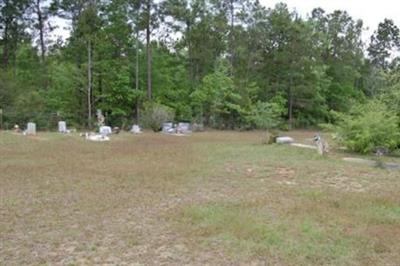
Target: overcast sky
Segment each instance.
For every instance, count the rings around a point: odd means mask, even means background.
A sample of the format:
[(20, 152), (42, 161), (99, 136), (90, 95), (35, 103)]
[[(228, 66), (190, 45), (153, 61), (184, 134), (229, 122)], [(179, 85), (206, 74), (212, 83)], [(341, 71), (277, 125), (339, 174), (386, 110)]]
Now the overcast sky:
[[(259, 0), (265, 7), (273, 7), (280, 2), (286, 3), (291, 10), (295, 9), (298, 13), (304, 17), (311, 13), (312, 9), (319, 7), (323, 8), (326, 12), (331, 12), (338, 9), (345, 10), (355, 19), (363, 19), (365, 29), (363, 36), (364, 41), (368, 41), (370, 36), (377, 28), (378, 24), (384, 20), (384, 18), (389, 18), (393, 19), (396, 25), (400, 26), (400, 0)], [(56, 22), (59, 26), (54, 35), (62, 36), (65, 38), (69, 35), (65, 29), (63, 29), (66, 25), (61, 20), (56, 20)]]
[(355, 19), (363, 19), (365, 30), (363, 38), (365, 40), (369, 40), (370, 35), (377, 29), (378, 24), (384, 20), (384, 18), (388, 18), (393, 19), (396, 25), (400, 26), (400, 0), (259, 0), (265, 7), (273, 7), (280, 2), (286, 3), (291, 10), (295, 9), (298, 13), (304, 17), (311, 13), (312, 9), (319, 7), (323, 8), (326, 12), (331, 12), (335, 10), (345, 10)]

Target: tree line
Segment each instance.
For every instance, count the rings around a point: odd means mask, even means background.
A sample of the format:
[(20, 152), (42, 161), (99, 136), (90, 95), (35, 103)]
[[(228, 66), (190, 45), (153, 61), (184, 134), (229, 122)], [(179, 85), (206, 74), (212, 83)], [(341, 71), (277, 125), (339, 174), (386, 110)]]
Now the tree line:
[[(365, 103), (373, 99), (385, 99), (388, 108), (397, 112), (400, 105), (398, 52), (400, 45), (399, 30), (392, 20), (384, 19), (367, 43), (362, 40), (363, 22), (340, 10), (329, 13), (317, 7), (305, 18), (281, 3), (272, 8), (263, 7), (258, 0), (88, 0), (0, 0), (0, 107), (3, 111), (3, 120), (5, 124), (24, 123), (30, 120), (35, 121), (42, 128), (52, 128), (60, 118), (77, 127), (93, 127), (97, 108), (101, 109), (110, 125), (124, 127), (140, 122), (141, 114), (153, 103), (172, 110), (176, 121), (189, 121), (203, 123), (207, 126), (224, 129), (249, 129), (266, 124), (256, 122), (265, 115), (284, 121), (281, 127), (306, 127), (335, 122), (339, 114), (350, 114), (353, 105)], [(62, 18), (70, 24), (70, 37), (66, 40), (49, 38), (57, 25), (54, 18)]]

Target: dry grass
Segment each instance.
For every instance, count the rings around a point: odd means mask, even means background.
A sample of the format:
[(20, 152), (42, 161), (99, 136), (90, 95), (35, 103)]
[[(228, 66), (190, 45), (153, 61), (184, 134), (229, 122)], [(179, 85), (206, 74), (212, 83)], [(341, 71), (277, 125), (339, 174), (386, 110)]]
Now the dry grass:
[[(313, 151), (284, 146), (261, 146), (262, 133), (213, 132), (197, 134), (189, 137), (178, 137), (147, 133), (139, 136), (124, 134), (114, 137), (110, 143), (88, 143), (76, 135), (64, 136), (44, 132), (35, 137), (25, 137), (3, 132), (0, 136), (0, 265), (90, 265), (97, 264), (120, 265), (160, 265), (204, 264), (219, 265), (236, 264), (273, 265), (400, 265), (400, 173), (341, 162), (339, 153), (322, 159)], [(312, 138), (312, 132), (293, 132), (293, 136), (299, 139)]]

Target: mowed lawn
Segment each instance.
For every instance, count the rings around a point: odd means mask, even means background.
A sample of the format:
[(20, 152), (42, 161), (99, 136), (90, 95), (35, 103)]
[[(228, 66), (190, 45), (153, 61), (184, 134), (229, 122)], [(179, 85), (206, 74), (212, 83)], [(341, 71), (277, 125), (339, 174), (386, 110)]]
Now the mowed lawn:
[[(0, 265), (285, 265), (400, 265), (400, 173), (342, 161), (343, 154), (334, 153), (323, 159), (312, 150), (276, 145), (261, 145), (263, 132), (211, 132), (194, 134), (188, 137), (181, 137), (150, 133), (140, 135), (120, 134), (107, 143), (88, 142), (76, 135), (65, 136), (54, 133), (40, 133), (29, 138), (2, 131), (0, 135)], [(312, 132), (289, 133), (300, 141), (313, 136)]]

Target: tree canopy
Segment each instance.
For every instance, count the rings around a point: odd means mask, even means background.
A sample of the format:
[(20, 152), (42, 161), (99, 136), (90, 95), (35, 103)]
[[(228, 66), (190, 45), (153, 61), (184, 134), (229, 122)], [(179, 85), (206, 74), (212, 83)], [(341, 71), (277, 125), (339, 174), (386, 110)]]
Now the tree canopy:
[[(332, 112), (349, 113), (353, 104), (360, 104), (371, 99), (384, 99), (389, 106), (398, 105), (399, 91), (398, 81), (400, 60), (397, 56), (400, 45), (399, 30), (391, 19), (385, 17), (367, 43), (362, 42), (363, 22), (340, 10), (329, 13), (317, 7), (305, 19), (282, 3), (270, 9), (264, 7), (256, 0), (165, 0), (161, 1), (141, 0), (93, 0), (89, 1), (75, 0), (0, 0), (0, 107), (3, 111), (3, 121), (6, 126), (33, 120), (42, 128), (50, 129), (56, 126), (56, 120), (65, 119), (75, 127), (91, 127), (97, 109), (102, 109), (109, 125), (126, 127), (139, 120), (140, 112), (150, 102), (166, 106), (173, 112), (176, 121), (194, 121), (222, 129), (267, 127), (287, 121), (288, 127), (305, 127), (334, 121), (336, 116)], [(52, 22), (55, 17), (63, 18), (70, 23), (70, 37), (64, 41), (50, 38), (51, 32), (56, 26)], [(261, 122), (263, 115), (271, 117)]]

